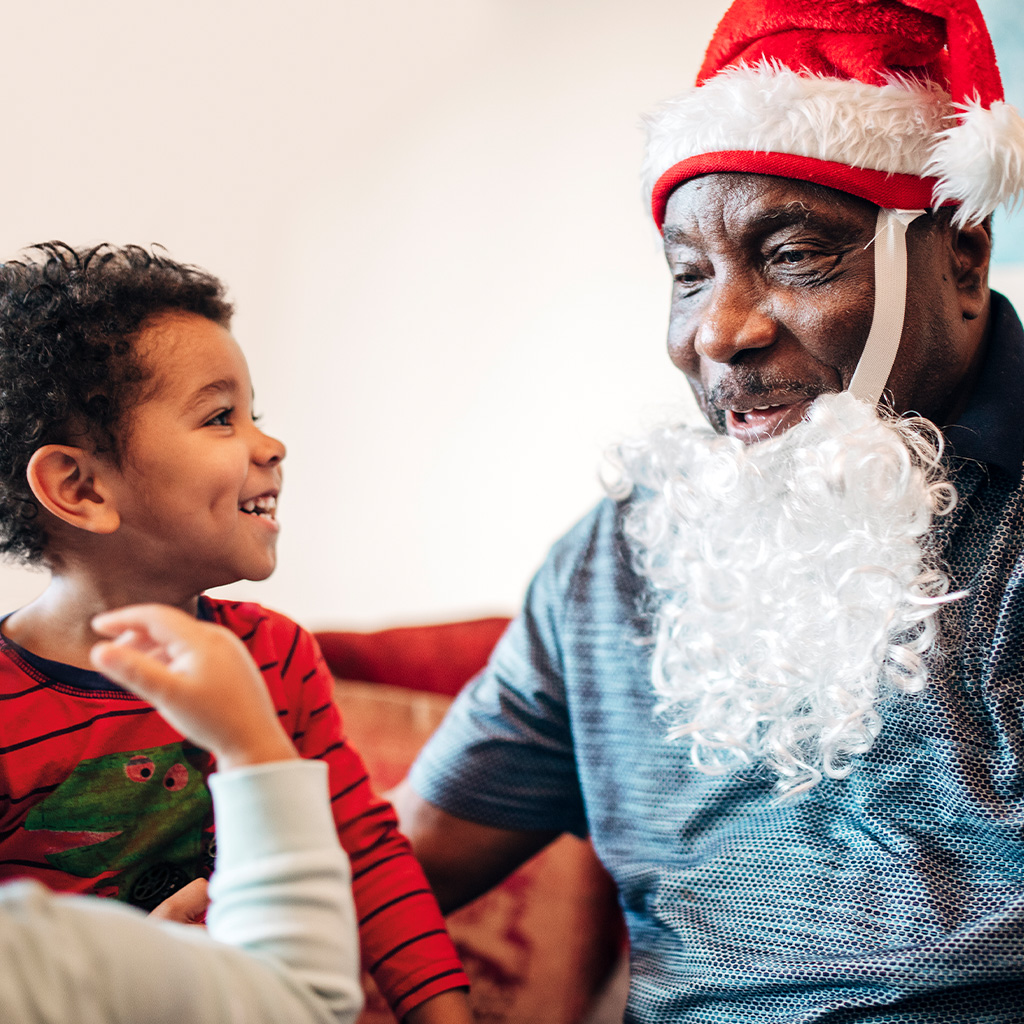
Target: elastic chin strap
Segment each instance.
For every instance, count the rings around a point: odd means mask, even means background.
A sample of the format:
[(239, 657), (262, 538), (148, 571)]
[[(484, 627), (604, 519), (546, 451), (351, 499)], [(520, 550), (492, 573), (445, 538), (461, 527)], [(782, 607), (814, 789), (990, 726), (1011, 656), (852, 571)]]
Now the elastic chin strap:
[(878, 213), (874, 243), (875, 286), (873, 319), (867, 340), (849, 387), (850, 394), (874, 406), (878, 404), (891, 372), (903, 331), (907, 289), (907, 263), (906, 232), (910, 223), (924, 214), (925, 210), (899, 210), (881, 208)]

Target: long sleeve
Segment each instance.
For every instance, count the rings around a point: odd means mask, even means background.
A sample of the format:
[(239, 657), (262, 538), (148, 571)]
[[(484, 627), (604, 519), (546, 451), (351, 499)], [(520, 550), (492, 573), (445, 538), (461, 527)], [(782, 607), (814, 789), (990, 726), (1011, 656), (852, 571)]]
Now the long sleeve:
[(212, 776), (220, 849), (211, 889), (209, 930), (150, 919), (114, 901), (54, 895), (34, 882), (15, 883), (0, 890), (0, 1001), (5, 1019), (25, 1024), (167, 1024), (245, 1021), (249, 1024), (352, 1024), (361, 1005), (348, 860), (338, 847), (334, 825), (324, 799), (325, 769), (315, 762), (289, 761)]

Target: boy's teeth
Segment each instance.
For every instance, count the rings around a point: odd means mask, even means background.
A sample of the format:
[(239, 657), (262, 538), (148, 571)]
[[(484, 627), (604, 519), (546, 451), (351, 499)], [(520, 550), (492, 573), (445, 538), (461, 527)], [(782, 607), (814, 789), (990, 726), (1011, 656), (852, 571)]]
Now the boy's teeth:
[(272, 496), (265, 496), (254, 499), (251, 499), (241, 504), (240, 509), (245, 512), (249, 513), (272, 514), (276, 511), (276, 498)]

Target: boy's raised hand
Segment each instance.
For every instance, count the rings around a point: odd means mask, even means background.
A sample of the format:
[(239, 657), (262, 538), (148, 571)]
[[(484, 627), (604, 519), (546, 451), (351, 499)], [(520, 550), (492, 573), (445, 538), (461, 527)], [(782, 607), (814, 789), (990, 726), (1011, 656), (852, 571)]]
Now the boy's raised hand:
[(298, 757), (297, 752), (281, 726), (262, 677), (242, 642), (226, 628), (196, 619), (173, 607), (152, 604), (132, 606), (97, 615), (91, 622), (96, 633), (113, 639), (99, 642), (91, 650), (91, 659), (97, 670), (152, 704), (173, 727), (216, 757), (218, 770)]

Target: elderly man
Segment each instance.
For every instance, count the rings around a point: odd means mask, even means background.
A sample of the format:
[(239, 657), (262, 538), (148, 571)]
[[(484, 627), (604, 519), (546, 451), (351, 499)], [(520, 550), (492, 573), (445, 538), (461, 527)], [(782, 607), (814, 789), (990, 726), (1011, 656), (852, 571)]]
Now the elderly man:
[(588, 835), (618, 886), (632, 947), (628, 1022), (1002, 1022), (1024, 1020), (1024, 487), (1024, 424), (1018, 412), (1024, 333), (1010, 305), (987, 289), (991, 210), (1024, 187), (1024, 124), (1003, 102), (989, 37), (973, 0), (737, 0), (717, 30), (695, 88), (653, 118), (645, 173), (674, 283), (668, 348), (717, 434), (672, 427), (620, 448), (612, 495), (556, 545), (487, 668), (460, 698), (414, 768), (402, 799), (407, 829), (443, 904), (454, 906), (480, 893), (563, 830)]

